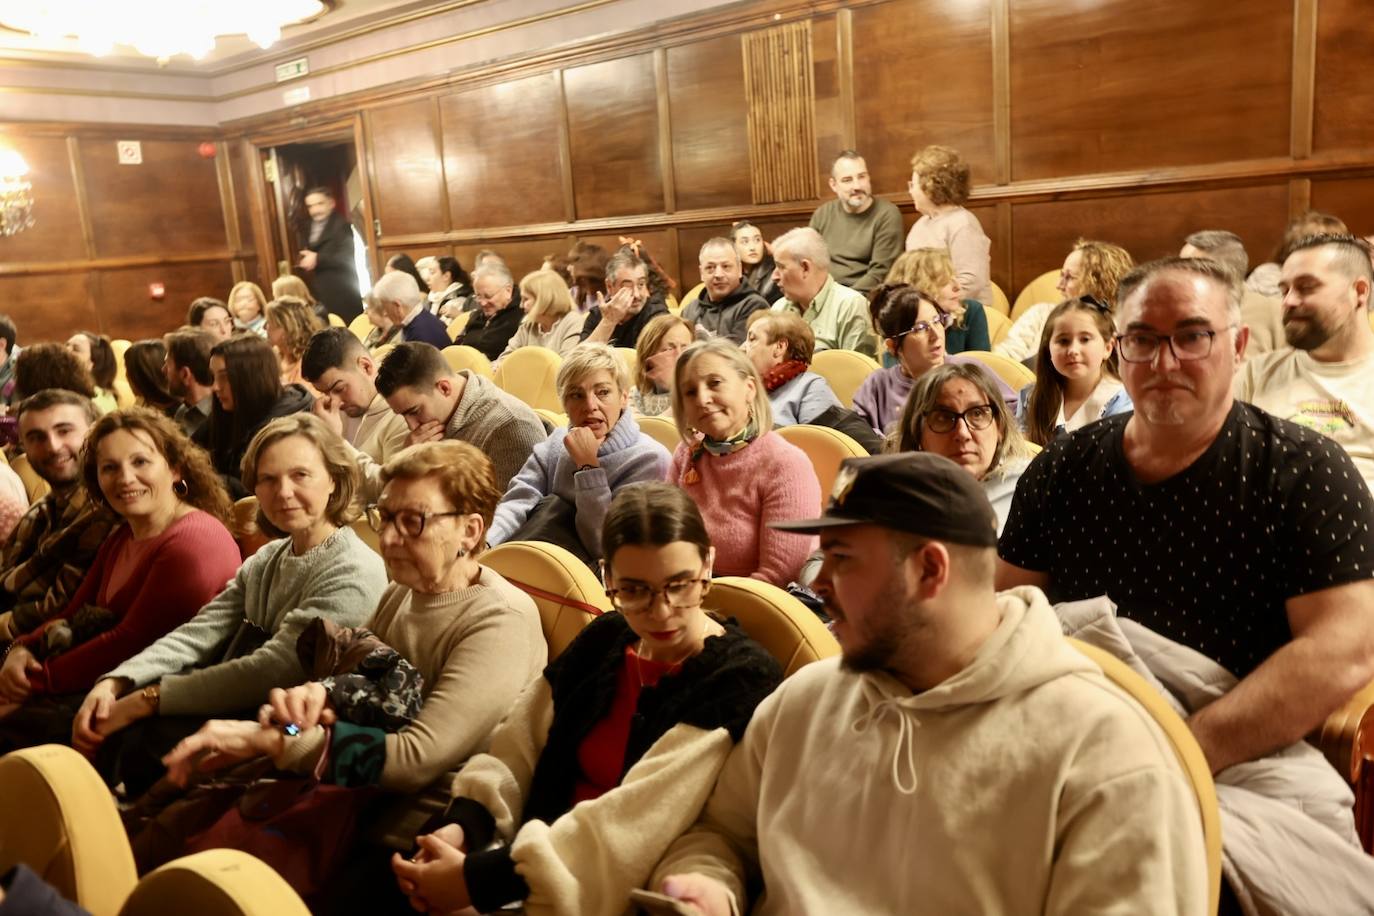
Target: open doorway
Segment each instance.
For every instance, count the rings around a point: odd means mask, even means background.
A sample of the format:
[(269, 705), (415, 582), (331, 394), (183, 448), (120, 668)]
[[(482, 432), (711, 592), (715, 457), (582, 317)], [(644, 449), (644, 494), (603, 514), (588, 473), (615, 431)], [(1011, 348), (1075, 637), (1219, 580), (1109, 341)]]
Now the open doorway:
[[(361, 312), (360, 297), (370, 290), (371, 282), (366, 242), (358, 227), (366, 225), (364, 193), (356, 146), (352, 138), (287, 143), (262, 149), (265, 168), (276, 192), (269, 199), (279, 252), (277, 276), (296, 275), (306, 282), (314, 297), (347, 322)], [(315, 188), (327, 189), (339, 219), (330, 218), (328, 223), (312, 221), (306, 196)], [(302, 255), (309, 250), (315, 255), (304, 260), (313, 267), (302, 267)], [(337, 237), (346, 232), (347, 242)]]

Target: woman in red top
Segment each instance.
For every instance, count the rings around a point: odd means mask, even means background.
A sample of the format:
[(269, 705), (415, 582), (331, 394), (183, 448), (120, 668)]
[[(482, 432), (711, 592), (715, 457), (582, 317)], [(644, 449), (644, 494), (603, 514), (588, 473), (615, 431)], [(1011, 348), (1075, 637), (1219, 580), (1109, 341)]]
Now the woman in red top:
[(71, 718), (85, 693), (102, 676), (192, 616), (232, 578), (240, 562), (239, 549), (224, 524), (230, 509), (229, 499), (205, 452), (191, 443), (172, 420), (140, 407), (109, 413), (92, 426), (81, 454), (83, 482), (92, 500), (105, 503), (124, 520), (106, 539), (80, 587), (61, 614), (11, 645), (0, 672), (0, 749), (71, 739)]

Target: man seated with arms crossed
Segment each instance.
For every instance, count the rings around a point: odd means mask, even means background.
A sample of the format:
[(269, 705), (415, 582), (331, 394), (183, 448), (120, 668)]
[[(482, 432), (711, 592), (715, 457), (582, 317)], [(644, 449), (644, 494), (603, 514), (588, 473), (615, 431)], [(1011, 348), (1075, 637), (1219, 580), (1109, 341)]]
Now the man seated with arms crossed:
[(355, 335), (345, 328), (331, 327), (317, 331), (311, 336), (301, 361), (302, 376), (323, 396), (315, 401), (312, 411), (357, 451), (363, 453), (379, 467), (406, 447), (409, 430), (404, 419), (395, 413), (376, 388), (377, 365), (374, 360)]
[[(535, 444), (547, 438), (543, 423), (530, 407), (497, 387), (494, 382), (467, 370), (455, 373), (438, 350), (424, 343), (403, 343), (385, 356), (376, 378), (377, 389), (410, 430), (407, 445), (451, 439), (469, 442), (486, 454), (494, 467), (496, 488), (503, 493), (531, 455)], [(372, 499), (381, 493), (380, 467), (368, 455), (354, 450), (364, 482), (364, 498)]]
[(1374, 502), (1344, 450), (1323, 436), (1233, 399), (1232, 383), (1246, 349), (1247, 331), (1240, 323), (1241, 282), (1230, 270), (1209, 260), (1172, 258), (1140, 266), (1122, 281), (1115, 320), (1123, 381), (1136, 411), (1107, 418), (1052, 442), (1021, 477), (999, 547), (998, 588), (1038, 585), (1056, 602), (1108, 595), (1122, 615), (1213, 659), (1241, 680), (1228, 694), (1197, 711), (1187, 720), (1214, 772), (1262, 757), (1303, 739), (1374, 676)]
[[(730, 754), (699, 822), (669, 849), (650, 885), (710, 916), (737, 913), (918, 913), (1075, 914), (1096, 912), (1202, 914), (1208, 907), (1206, 860), (1197, 798), (1166, 737), (1152, 719), (1063, 638), (1057, 617), (1041, 592), (1032, 588), (995, 594), (996, 517), (977, 480), (946, 458), (924, 452), (845, 460), (823, 518), (775, 526), (820, 534), (824, 561), (814, 587), (832, 616), (843, 656), (806, 665), (759, 705), (743, 739)], [(745, 890), (761, 877), (763, 892), (750, 911)]]
[(1351, 457), (1368, 487), (1374, 491), (1374, 332), (1369, 323), (1369, 305), (1374, 276), (1366, 249), (1354, 237), (1328, 235), (1305, 238), (1288, 249), (1283, 260), (1280, 287), (1283, 297), (1283, 333), (1289, 347), (1248, 359), (1236, 383), (1236, 396), (1273, 415), (1323, 433), (1341, 445)]
[(88, 429), (98, 417), (95, 407), (85, 396), (61, 389), (43, 389), (21, 402), (18, 408), (19, 440), (33, 470), (51, 486), (51, 491), (28, 508), (0, 556), (0, 638), (6, 642), (32, 630), (63, 609), (87, 573), (102, 543), (119, 519), (101, 500), (91, 502), (81, 480), (80, 451)]

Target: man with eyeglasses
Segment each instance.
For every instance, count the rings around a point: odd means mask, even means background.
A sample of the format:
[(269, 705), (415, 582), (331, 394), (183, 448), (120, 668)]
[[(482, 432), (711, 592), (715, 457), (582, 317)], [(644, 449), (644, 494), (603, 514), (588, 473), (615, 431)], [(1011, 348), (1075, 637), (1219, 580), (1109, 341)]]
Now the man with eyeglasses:
[(582, 342), (604, 343), (614, 347), (634, 348), (643, 330), (652, 319), (668, 312), (666, 304), (651, 293), (648, 280), (648, 265), (628, 247), (619, 250), (608, 259), (605, 269), (605, 282), (608, 298), (598, 295), (598, 303), (589, 310), (581, 335)]
[(1300, 741), (1374, 677), (1374, 502), (1344, 450), (1324, 436), (1235, 400), (1231, 388), (1249, 336), (1240, 321), (1241, 279), (1211, 260), (1172, 258), (1140, 266), (1122, 281), (1116, 323), (1123, 381), (1136, 411), (1107, 418), (1052, 442), (1021, 477), (999, 548), (998, 588), (1038, 585), (1056, 602), (1108, 595), (1122, 615), (1209, 657), (1240, 679), (1234, 688), (1187, 719), (1214, 772), (1262, 757)]
[(498, 360), (523, 319), (519, 293), (510, 271), (503, 262), (489, 260), (473, 271), (472, 280), (477, 311), (472, 317), (458, 343), (476, 348), (492, 361)]
[(1039, 590), (994, 593), (997, 517), (974, 477), (941, 455), (911, 452), (844, 461), (822, 518), (775, 524), (775, 528), (820, 535), (824, 561), (814, 587), (831, 614), (842, 655), (806, 665), (760, 703), (742, 739), (730, 753), (697, 824), (670, 847), (649, 885), (706, 915), (817, 913), (995, 913), (1001, 916), (1102, 912), (1203, 914), (1207, 905), (1205, 856), (1194, 794), (1161, 730), (1064, 638), (1053, 610)]
[(1320, 432), (1339, 443), (1351, 457), (1368, 487), (1374, 490), (1374, 330), (1370, 326), (1369, 306), (1374, 277), (1368, 252), (1361, 241), (1349, 236), (1325, 235), (1306, 238), (1291, 246), (1283, 259), (1280, 289), (1283, 295), (1283, 334), (1290, 347), (1248, 360), (1236, 385), (1236, 396), (1276, 416)]

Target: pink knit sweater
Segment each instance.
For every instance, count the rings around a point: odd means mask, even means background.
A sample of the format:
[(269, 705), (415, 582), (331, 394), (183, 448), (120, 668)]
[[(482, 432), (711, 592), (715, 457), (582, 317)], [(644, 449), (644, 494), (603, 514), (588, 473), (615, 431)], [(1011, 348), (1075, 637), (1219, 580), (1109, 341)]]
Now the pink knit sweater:
[(815, 545), (815, 537), (777, 531), (767, 527), (768, 522), (818, 517), (821, 507), (820, 487), (809, 459), (802, 451), (771, 431), (741, 450), (726, 456), (704, 455), (698, 463), (699, 482), (688, 484), (683, 479), (690, 465), (688, 443), (678, 444), (667, 480), (685, 488), (698, 505), (716, 551), (715, 574), (753, 577), (783, 587), (795, 578)]

